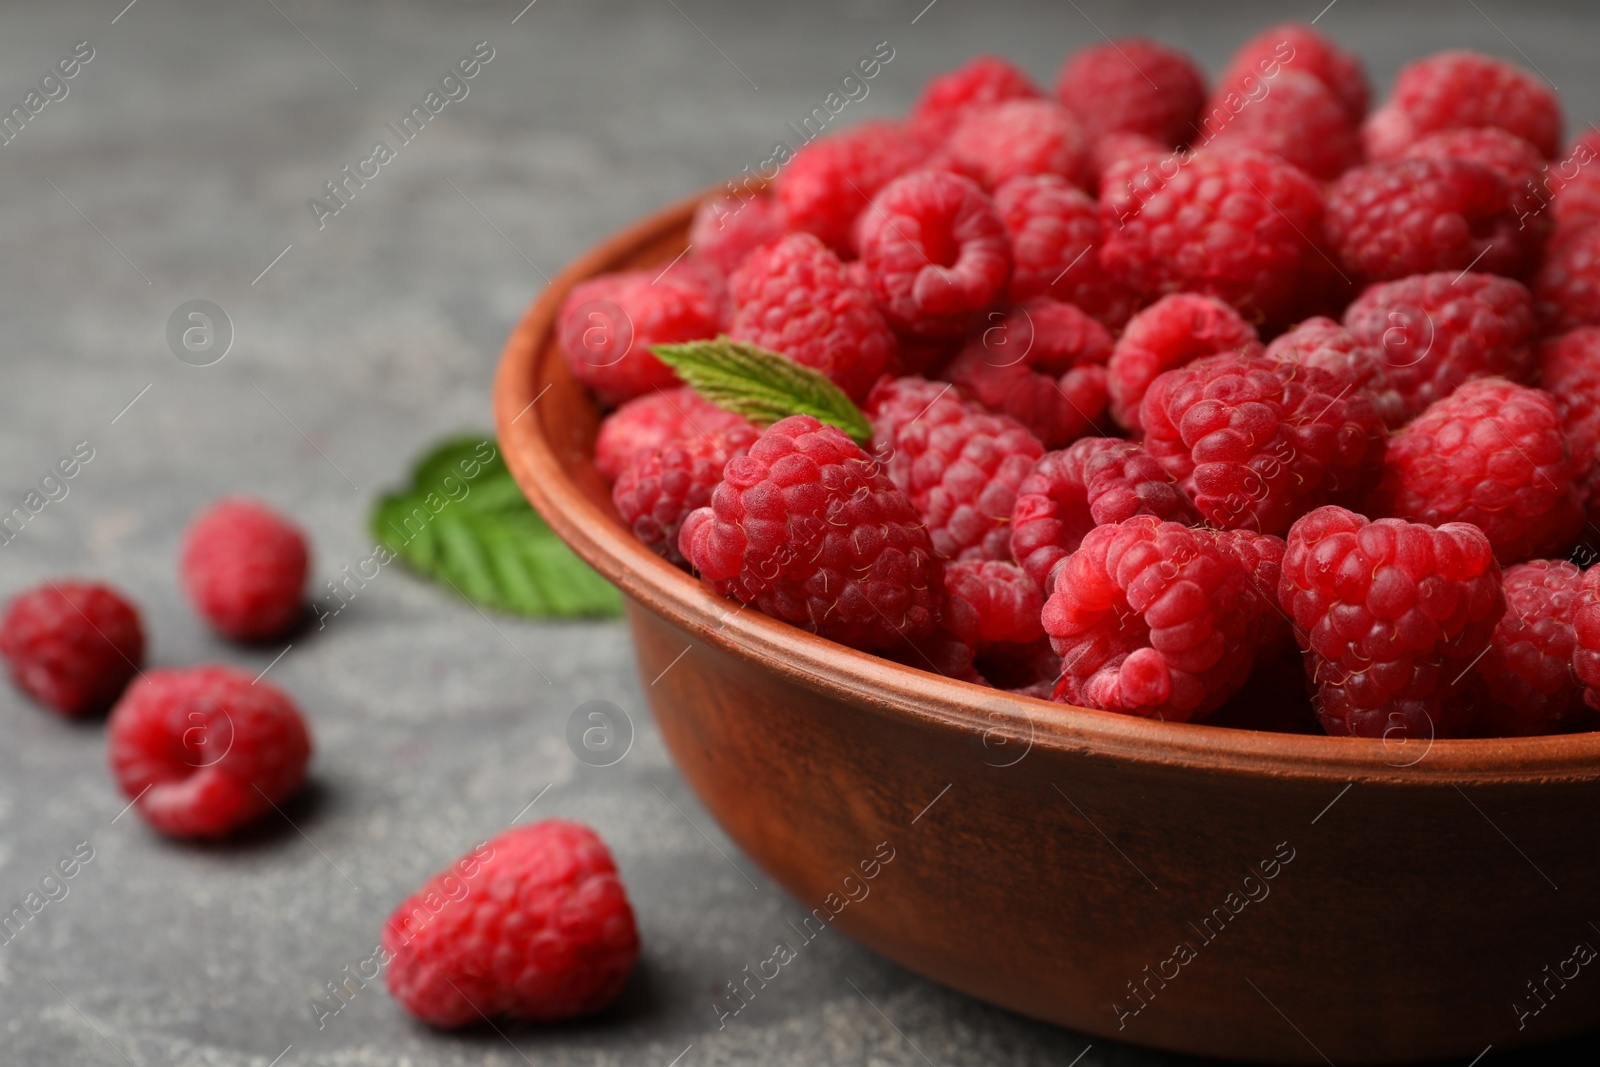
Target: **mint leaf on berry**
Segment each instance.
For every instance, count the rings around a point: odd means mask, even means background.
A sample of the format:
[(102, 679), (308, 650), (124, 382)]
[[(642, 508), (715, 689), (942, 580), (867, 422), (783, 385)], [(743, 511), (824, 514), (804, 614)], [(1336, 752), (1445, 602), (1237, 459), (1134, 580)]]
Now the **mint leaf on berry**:
[(527, 503), (491, 439), (466, 435), (434, 446), (415, 464), (409, 486), (381, 497), (374, 506), (368, 523), (379, 544), (418, 573), (444, 583), (469, 600), (501, 610), (533, 617), (594, 617), (620, 614), (621, 600), (617, 590), (574, 554)]
[(709, 402), (765, 426), (792, 415), (805, 414), (837, 427), (865, 447), (872, 438), (872, 426), (847, 395), (823, 375), (783, 355), (723, 336), (716, 339), (653, 346), (652, 352)]

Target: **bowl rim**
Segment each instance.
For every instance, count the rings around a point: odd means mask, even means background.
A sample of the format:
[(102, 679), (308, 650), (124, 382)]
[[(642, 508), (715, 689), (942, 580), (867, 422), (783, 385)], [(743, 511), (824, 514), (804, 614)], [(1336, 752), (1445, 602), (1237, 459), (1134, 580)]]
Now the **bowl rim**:
[(492, 390), (496, 432), (508, 466), (528, 500), (572, 549), (637, 604), (656, 613), (697, 639), (816, 692), (889, 715), (971, 735), (991, 767), (1010, 766), (1011, 744), (1085, 754), (1260, 777), (1421, 785), (1600, 779), (1600, 732), (1515, 738), (1400, 741), (1278, 733), (1196, 723), (1175, 723), (1057, 703), (940, 677), (826, 640), (726, 599), (647, 549), (617, 519), (582, 493), (547, 440), (537, 403), (544, 361), (558, 357), (552, 334), (561, 303), (574, 284), (628, 262), (635, 253), (685, 231), (696, 205), (721, 188), (714, 187), (654, 212), (608, 237), (569, 264), (530, 303), (504, 346)]

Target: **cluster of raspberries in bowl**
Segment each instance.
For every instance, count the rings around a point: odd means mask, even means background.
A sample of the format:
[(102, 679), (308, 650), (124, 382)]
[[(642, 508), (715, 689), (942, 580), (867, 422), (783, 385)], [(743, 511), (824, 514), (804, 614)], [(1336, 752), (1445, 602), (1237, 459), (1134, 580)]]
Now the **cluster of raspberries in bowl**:
[[(1600, 164), (1600, 132), (1563, 147), (1561, 104), (1544, 80), (1502, 59), (1456, 50), (1413, 61), (1375, 109), (1360, 60), (1304, 25), (1279, 25), (1244, 43), (1212, 89), (1192, 59), (1158, 42), (1129, 38), (1069, 55), (1050, 94), (1006, 60), (985, 55), (929, 82), (906, 122), (867, 122), (800, 147), (769, 182), (751, 182), (701, 205), (686, 253), (667, 268), (602, 274), (569, 293), (558, 328), (570, 371), (608, 408), (594, 456), (620, 515), (644, 544), (730, 598), (824, 637), (944, 676), (1073, 705), (1154, 718), (1374, 737), (1525, 736), (1596, 728), (1600, 693), (1600, 567), (1600, 461)], [(724, 336), (817, 371), (858, 406), (870, 440), (802, 411), (759, 424), (694, 390), (652, 349)]]

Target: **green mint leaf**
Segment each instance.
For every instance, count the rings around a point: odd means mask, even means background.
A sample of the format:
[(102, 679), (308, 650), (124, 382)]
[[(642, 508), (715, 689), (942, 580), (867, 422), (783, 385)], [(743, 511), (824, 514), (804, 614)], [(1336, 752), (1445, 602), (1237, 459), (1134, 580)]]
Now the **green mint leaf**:
[(375, 501), (369, 527), (380, 544), (418, 573), (437, 580), (472, 601), (501, 610), (533, 617), (591, 617), (619, 615), (622, 601), (616, 589), (574, 554), (529, 506), (491, 439), (480, 436), (465, 436), (437, 444), (415, 463), (410, 484)]
[(654, 346), (651, 351), (708, 401), (763, 426), (792, 415), (805, 414), (843, 430), (859, 444), (869, 446), (872, 435), (871, 425), (849, 397), (825, 376), (780, 354), (722, 336), (716, 339)]

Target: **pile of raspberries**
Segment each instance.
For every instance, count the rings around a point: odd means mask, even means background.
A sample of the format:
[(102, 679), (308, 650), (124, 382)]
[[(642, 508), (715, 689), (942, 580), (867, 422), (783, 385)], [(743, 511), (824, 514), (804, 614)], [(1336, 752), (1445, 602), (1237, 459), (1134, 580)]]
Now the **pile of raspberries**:
[[(1600, 567), (1600, 431), (1600, 130), (1563, 147), (1561, 104), (1546, 81), (1500, 58), (1454, 50), (1413, 61), (1374, 110), (1361, 61), (1306, 25), (1270, 28), (1242, 45), (1212, 89), (1191, 57), (1155, 41), (1126, 38), (1069, 55), (1050, 94), (1007, 60), (984, 55), (928, 83), (906, 122), (872, 121), (804, 145), (759, 189), (754, 181), (700, 207), (686, 254), (669, 269), (610, 273), (577, 286), (564, 306), (559, 333), (571, 371), (609, 408), (595, 451), (621, 517), (646, 545), (725, 595), (816, 634), (948, 677), (1074, 705), (1153, 718), (1366, 737), (1485, 737), (1554, 733), (1600, 727)], [(760, 427), (699, 397), (650, 349), (720, 335), (779, 353), (826, 376), (859, 405), (874, 431), (867, 446), (806, 414)]]

